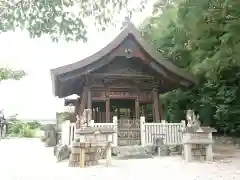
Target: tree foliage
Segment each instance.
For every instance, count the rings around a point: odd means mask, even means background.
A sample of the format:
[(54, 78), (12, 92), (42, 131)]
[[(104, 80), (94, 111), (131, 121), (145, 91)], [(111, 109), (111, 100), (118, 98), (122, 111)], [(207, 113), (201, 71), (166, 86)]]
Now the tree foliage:
[(26, 122), (18, 120), (17, 121), (13, 121), (10, 125), (9, 123), (9, 128), (8, 132), (10, 136), (15, 137), (34, 137), (37, 131), (38, 130), (43, 127), (43, 125), (36, 121), (28, 122)]
[(240, 78), (240, 59), (240, 35), (238, 32), (240, 25), (240, 2), (232, 0), (186, 0), (167, 3), (160, 10), (156, 7), (155, 12), (163, 12), (155, 14), (151, 17), (146, 19), (141, 28), (145, 33), (145, 37), (152, 40), (152, 43), (156, 48), (160, 52), (175, 64), (180, 67), (189, 70), (199, 78), (199, 84), (192, 89), (178, 90), (165, 94), (161, 98), (165, 105), (166, 109), (166, 120), (178, 121), (185, 118), (184, 110), (190, 108), (195, 110), (200, 114), (200, 118), (203, 124), (213, 126), (217, 128), (219, 132), (229, 133), (235, 135), (240, 135), (240, 123), (239, 119), (240, 115), (240, 90), (239, 86)]
[(7, 68), (0, 68), (0, 81), (3, 80), (13, 79), (14, 80), (19, 80), (26, 75), (26, 72), (22, 70), (14, 70)]
[(62, 37), (68, 40), (78, 40), (87, 41), (87, 25), (92, 21), (100, 30), (104, 30), (106, 25), (113, 24), (119, 14), (124, 14), (127, 18), (131, 17), (133, 11), (139, 10), (143, 9), (147, 0), (142, 0), (135, 2), (133, 9), (129, 0), (124, 1), (120, 0), (97, 0), (93, 1), (83, 0), (16, 0), (0, 0), (0, 32), (6, 32), (4, 31), (14, 30), (19, 27), (28, 31), (31, 37), (39, 37), (43, 34), (49, 34), (54, 41), (56, 41)]

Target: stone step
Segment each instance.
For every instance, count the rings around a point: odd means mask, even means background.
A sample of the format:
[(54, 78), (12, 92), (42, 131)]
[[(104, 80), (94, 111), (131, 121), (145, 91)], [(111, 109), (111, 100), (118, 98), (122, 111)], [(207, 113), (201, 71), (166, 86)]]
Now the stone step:
[(137, 159), (152, 158), (152, 156), (148, 154), (147, 153), (144, 147), (140, 146), (121, 146), (117, 147), (117, 157), (115, 158), (120, 159)]

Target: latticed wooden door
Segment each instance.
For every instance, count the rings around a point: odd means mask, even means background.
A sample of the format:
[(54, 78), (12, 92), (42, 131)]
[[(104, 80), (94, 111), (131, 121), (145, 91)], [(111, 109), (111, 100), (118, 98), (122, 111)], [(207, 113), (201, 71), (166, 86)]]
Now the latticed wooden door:
[(135, 145), (139, 145), (140, 143), (140, 120), (130, 119), (124, 119), (120, 118), (118, 121), (118, 145), (121, 146)]

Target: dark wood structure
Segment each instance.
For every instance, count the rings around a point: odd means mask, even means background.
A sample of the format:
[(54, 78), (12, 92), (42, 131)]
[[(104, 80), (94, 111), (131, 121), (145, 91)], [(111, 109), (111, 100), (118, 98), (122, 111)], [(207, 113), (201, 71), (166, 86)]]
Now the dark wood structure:
[(133, 24), (129, 24), (113, 41), (101, 50), (89, 57), (72, 64), (53, 69), (51, 71), (54, 95), (60, 98), (74, 94), (78, 94), (80, 97), (75, 103), (76, 113), (82, 114), (83, 110), (87, 108), (93, 110), (92, 118), (97, 122), (111, 122), (113, 116), (118, 116), (118, 119), (139, 119), (141, 115), (145, 116), (147, 121), (152, 122), (159, 122), (163, 116), (162, 106), (158, 95), (177, 88), (189, 86), (196, 82), (195, 78), (188, 73), (180, 69), (162, 57), (151, 47), (146, 42)]

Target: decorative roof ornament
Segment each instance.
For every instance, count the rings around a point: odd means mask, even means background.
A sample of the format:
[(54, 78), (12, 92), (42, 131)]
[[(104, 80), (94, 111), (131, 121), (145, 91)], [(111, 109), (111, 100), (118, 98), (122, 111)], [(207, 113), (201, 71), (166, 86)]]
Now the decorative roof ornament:
[(133, 55), (132, 49), (128, 48), (125, 49), (126, 58), (131, 58)]

